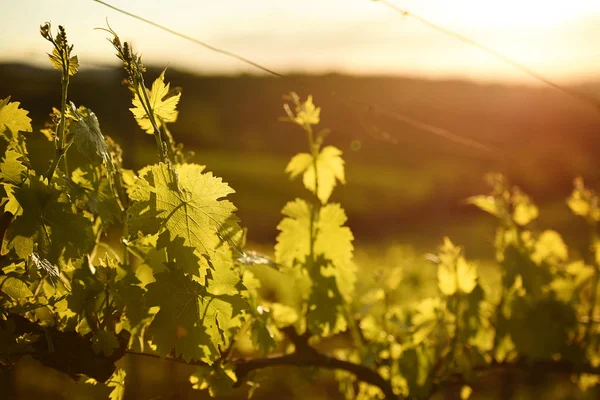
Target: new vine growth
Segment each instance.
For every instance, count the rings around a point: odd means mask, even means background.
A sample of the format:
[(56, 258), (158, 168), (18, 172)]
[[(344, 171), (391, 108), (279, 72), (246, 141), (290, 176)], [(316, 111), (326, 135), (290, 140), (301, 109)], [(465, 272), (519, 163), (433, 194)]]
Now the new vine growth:
[[(247, 249), (235, 206), (226, 198), (235, 191), (207, 166), (193, 163), (167, 127), (177, 120), (181, 91), (171, 89), (164, 72), (148, 87), (141, 55), (110, 28), (105, 30), (123, 68), (131, 102), (130, 112), (139, 125), (139, 133), (155, 136), (157, 162), (136, 172), (122, 167), (123, 152), (115, 140), (104, 135), (94, 111), (69, 99), (69, 87), (76, 84), (79, 61), (63, 27), (54, 34), (49, 22), (41, 26), (41, 35), (49, 44), (51, 66), (60, 71), (61, 99), (42, 132), (54, 147), (43, 172), (32, 169), (26, 140), (34, 134), (28, 113), (8, 97), (0, 101), (1, 182), (0, 333), (0, 371), (10, 371), (25, 356), (88, 384), (108, 386), (112, 400), (123, 398), (127, 381), (126, 372), (114, 364), (125, 356), (156, 357), (197, 366), (189, 385), (217, 396), (232, 390), (244, 391), (250, 396), (260, 388), (256, 379), (263, 370), (281, 365), (333, 370), (341, 392), (347, 399), (425, 399), (437, 392), (450, 391), (465, 400), (475, 391), (482, 376), (496, 369), (540, 370), (570, 375), (584, 390), (600, 383), (600, 332), (597, 325), (600, 252), (597, 229), (600, 213), (597, 195), (578, 178), (566, 205), (589, 227), (589, 246), (581, 258), (574, 258), (559, 234), (552, 230), (538, 231), (532, 227), (539, 213), (531, 198), (497, 174), (488, 175), (491, 192), (468, 201), (498, 219), (494, 256), (499, 279), (485, 279), (478, 265), (468, 260), (463, 249), (445, 237), (437, 255), (428, 257), (437, 272), (437, 295), (405, 303), (391, 301), (403, 288), (398, 270), (387, 270), (377, 279), (353, 260), (353, 237), (342, 205), (329, 201), (336, 186), (346, 182), (341, 150), (325, 143), (330, 130), (320, 128), (320, 111), (310, 95), (304, 100), (295, 93), (286, 94), (283, 120), (296, 126), (298, 135), (304, 135), (307, 146), (290, 160), (285, 170), (291, 179), (301, 178), (307, 196), (290, 200), (283, 208), (272, 259)], [(268, 265), (281, 276), (281, 282), (294, 287), (298, 297), (284, 304), (263, 295), (257, 265)], [(332, 338), (347, 338), (329, 354), (319, 344)], [(87, 163), (71, 166), (68, 157), (74, 150), (85, 154)], [(238, 343), (250, 340), (254, 349), (249, 352)]]

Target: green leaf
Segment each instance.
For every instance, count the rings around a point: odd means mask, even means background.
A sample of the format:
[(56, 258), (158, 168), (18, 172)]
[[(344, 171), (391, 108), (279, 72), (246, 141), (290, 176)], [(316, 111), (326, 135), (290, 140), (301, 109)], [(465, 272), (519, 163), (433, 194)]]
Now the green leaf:
[(524, 226), (528, 224), (537, 218), (539, 214), (539, 211), (537, 207), (531, 200), (528, 196), (524, 194), (517, 190), (513, 195), (512, 200), (514, 205), (513, 216), (513, 220), (519, 225)]
[[(235, 332), (242, 324), (244, 314), (248, 307), (248, 305), (241, 295), (237, 295), (233, 296), (229, 295), (207, 295), (202, 298), (200, 306), (202, 311), (201, 318), (205, 329), (209, 336), (212, 343), (212, 348), (224, 350), (230, 344)], [(220, 350), (212, 354), (213, 359), (220, 357)]]
[(338, 265), (347, 265), (351, 263), (353, 255), (353, 247), (352, 242), (354, 238), (350, 228), (343, 225), (348, 221), (345, 212), (340, 205), (336, 203), (331, 203), (320, 208), (318, 221), (316, 225), (317, 233), (314, 245), (314, 251), (317, 256), (322, 255), (327, 259)]
[(139, 286), (139, 281), (134, 275), (128, 274), (122, 279), (110, 284), (109, 289), (115, 307), (124, 310), (128, 330), (133, 334), (143, 327), (141, 326), (148, 316), (148, 308), (145, 301), (145, 290)]
[(146, 301), (149, 306), (159, 306), (160, 308), (149, 327), (150, 336), (160, 355), (166, 355), (174, 348), (176, 356), (180, 356), (185, 360), (200, 359), (206, 362), (210, 362), (220, 355), (218, 349), (222, 346), (227, 346), (232, 337), (233, 329), (240, 326), (242, 313), (248, 306), (240, 295), (231, 296), (227, 295), (213, 295), (209, 293), (199, 284), (178, 270), (171, 270), (166, 272), (155, 274), (156, 281), (147, 285)]
[(208, 389), (210, 396), (215, 397), (225, 395), (231, 391), (237, 380), (236, 375), (233, 369), (219, 364), (212, 367), (201, 367), (197, 368), (195, 373), (190, 376), (189, 380), (192, 385), (193, 389), (200, 390)]
[(52, 263), (56, 263), (60, 257), (71, 258), (76, 258), (88, 252), (93, 243), (93, 237), (90, 221), (83, 216), (72, 212), (70, 204), (64, 202), (60, 192), (53, 186), (49, 186), (45, 181), (32, 176), (20, 187), (15, 188), (13, 196), (22, 209), (21, 215), (15, 216), (7, 231), (4, 241), (3, 250), (5, 254), (13, 249), (20, 258), (26, 258), (34, 252), (34, 244), (38, 245), (38, 253)]
[(309, 257), (311, 251), (310, 246), (311, 213), (309, 206), (304, 200), (297, 199), (285, 206), (282, 212), (286, 216), (277, 227), (280, 231), (275, 248), (276, 261), (281, 265), (306, 269), (313, 283), (308, 294), (308, 318), (309, 330), (327, 335), (344, 330), (346, 326), (344, 303), (352, 299), (356, 280), (355, 267), (351, 261), (353, 249), (352, 242), (353, 236), (349, 228), (342, 225), (346, 222), (346, 216), (342, 208), (337, 204), (329, 204), (320, 208), (314, 227), (314, 237), (313, 256), (316, 262), (312, 263)]
[(301, 199), (297, 199), (292, 202), (288, 202), (282, 210), (282, 214), (286, 216), (279, 224), (277, 228), (280, 232), (277, 238), (277, 243), (275, 247), (275, 257), (278, 264), (291, 266), (298, 262), (303, 264), (310, 253), (310, 225), (311, 213), (310, 208), (307, 202)]
[(28, 169), (22, 162), (24, 156), (13, 149), (8, 149), (5, 154), (1, 163), (0, 164), (0, 171), (2, 175), (2, 181), (16, 185), (20, 185), (23, 181), (25, 179)]
[(492, 196), (482, 195), (468, 197), (467, 202), (468, 204), (472, 204), (480, 209), (493, 215), (497, 217), (501, 216), (501, 211), (496, 201), (496, 198)]
[(97, 354), (103, 353), (107, 357), (113, 353), (115, 349), (119, 348), (119, 344), (116, 337), (112, 332), (108, 332), (103, 330), (100, 330), (95, 332), (91, 339), (93, 351)]
[[(334, 268), (323, 268), (322, 272), (335, 277), (341, 294), (348, 299), (352, 296), (356, 279), (355, 274), (355, 267), (352, 262), (353, 247), (352, 243), (353, 237), (351, 230), (347, 227), (343, 226), (347, 219), (344, 211), (339, 204), (332, 203), (321, 207), (314, 227), (315, 231), (314, 242), (314, 258), (321, 257), (329, 262)], [(277, 243), (275, 247), (275, 255), (277, 263), (288, 266), (292, 266), (296, 264), (305, 264), (310, 253), (310, 222), (311, 214), (309, 206), (304, 200), (297, 199), (285, 205), (282, 213), (286, 216), (278, 226), (280, 233), (277, 238)]]
[[(160, 128), (163, 123), (175, 122), (177, 120), (178, 112), (176, 108), (181, 96), (181, 92), (172, 96), (168, 96), (170, 89), (170, 83), (164, 84), (165, 68), (154, 82), (151, 89), (148, 90), (148, 96), (151, 108), (154, 114), (156, 125)], [(134, 107), (130, 109), (139, 125), (147, 134), (154, 134), (154, 128), (149, 116), (148, 116), (144, 107), (145, 101), (140, 100), (139, 96), (135, 94), (132, 103)], [(139, 91), (144, 90), (140, 86)]]
[(256, 348), (260, 350), (264, 354), (268, 354), (271, 350), (275, 348), (277, 344), (275, 341), (273, 333), (270, 330), (267, 325), (268, 315), (267, 311), (262, 313), (263, 314), (258, 313), (252, 318), (251, 327), (251, 332), (250, 334), (252, 342)]
[(438, 268), (438, 284), (441, 291), (445, 296), (450, 296), (458, 292), (467, 294), (472, 292), (476, 286), (478, 274), (475, 265), (468, 263), (460, 253), (460, 248), (457, 247), (446, 237), (439, 257), (440, 259), (440, 264)]
[[(277, 263), (285, 265), (292, 265), (298, 262), (303, 264), (310, 253), (310, 224), (311, 214), (310, 207), (307, 202), (300, 198), (286, 204), (281, 212), (286, 216), (277, 227), (280, 231), (275, 248), (275, 255)], [(336, 264), (344, 265), (351, 262), (353, 249), (352, 243), (353, 237), (351, 230), (347, 227), (343, 226), (347, 219), (344, 211), (339, 204), (334, 203), (321, 207), (314, 226), (315, 232), (315, 242), (314, 247), (315, 257), (322, 256)]]
[(574, 194), (567, 200), (567, 204), (573, 213), (577, 215), (585, 217), (589, 214), (590, 208), (590, 204), (579, 195), (578, 194)]
[(557, 299), (566, 303), (570, 303), (575, 295), (579, 290), (584, 285), (594, 276), (594, 268), (585, 264), (583, 261), (579, 261), (569, 264), (566, 268), (567, 276), (563, 277), (557, 277), (551, 281), (549, 286), (556, 296)]
[(149, 306), (159, 306), (160, 308), (149, 327), (149, 333), (152, 341), (157, 347), (157, 352), (164, 357), (174, 349), (176, 356), (180, 356), (187, 361), (204, 358), (211, 352), (206, 347), (210, 340), (202, 324), (201, 315), (202, 310), (200, 306), (201, 296), (205, 294), (203, 287), (190, 279), (178, 270), (155, 274), (156, 281), (147, 285), (146, 301)]
[(552, 281), (553, 277), (549, 269), (538, 266), (532, 261), (527, 251), (519, 248), (511, 244), (504, 249), (503, 258), (501, 265), (504, 271), (503, 282), (506, 287), (511, 287), (518, 277), (522, 280), (522, 284), (526, 292), (537, 297), (541, 295), (547, 285)]
[(600, 382), (600, 378), (598, 375), (588, 374), (583, 373), (578, 376), (577, 375), (576, 382), (581, 391), (585, 392), (589, 390), (591, 388), (597, 386)]
[(415, 305), (415, 313), (412, 317), (413, 330), (412, 341), (415, 344), (419, 344), (426, 340), (439, 325), (441, 321), (440, 314), (444, 309), (441, 298), (428, 298), (422, 300)]
[[(99, 316), (111, 299), (106, 297), (111, 295), (107, 288), (108, 284), (113, 283), (117, 276), (116, 268), (111, 265), (104, 265), (100, 264), (96, 266), (90, 264), (88, 256), (74, 263), (75, 270), (73, 272), (71, 282), (71, 290), (67, 298), (67, 303), (70, 310), (76, 314), (76, 319), (78, 323), (85, 321), (84, 325), (78, 325), (78, 332), (83, 333), (80, 329), (99, 328), (98, 323), (101, 322), (101, 317)], [(100, 339), (108, 339), (105, 337)]]
[(233, 270), (233, 263), (231, 260), (230, 252), (224, 251), (217, 251), (212, 259), (210, 263), (211, 268), (207, 272), (205, 279), (207, 290), (212, 294), (217, 296), (222, 295), (227, 295), (232, 296), (237, 295), (245, 288), (242, 283), (238, 272)]
[(15, 138), (19, 132), (32, 132), (31, 119), (27, 115), (28, 111), (19, 108), (20, 104), (19, 102), (9, 102), (10, 97), (0, 100), (0, 133), (3, 133), (6, 129), (12, 132), (12, 136), (7, 136)]
[(79, 65), (78, 56), (70, 56), (70, 50), (67, 46), (63, 52), (63, 56), (61, 56), (61, 52), (55, 47), (52, 52), (52, 54), (48, 54), (51, 63), (54, 69), (63, 71), (63, 57), (68, 57), (68, 76), (74, 76), (78, 71)]
[(320, 113), (321, 109), (315, 106), (313, 102), (312, 95), (309, 95), (306, 101), (299, 106), (297, 110), (297, 113), (293, 121), (302, 126), (317, 125), (320, 121)]
[(531, 257), (533, 261), (539, 264), (545, 261), (552, 263), (563, 262), (568, 259), (568, 251), (567, 247), (559, 233), (552, 230), (546, 230), (540, 235), (535, 244), (534, 252)]
[(293, 179), (302, 174), (310, 167), (313, 161), (312, 155), (308, 153), (300, 153), (292, 157), (292, 158), (286, 167), (285, 172), (289, 174), (291, 179)]
[[(344, 162), (341, 156), (342, 152), (334, 146), (326, 146), (319, 154), (316, 161), (316, 178), (315, 175), (315, 167), (311, 156), (305, 153), (300, 154), (292, 158), (285, 171), (290, 173), (291, 179), (303, 172), (303, 183), (306, 188), (317, 196), (324, 205), (327, 202), (333, 191), (338, 181), (345, 184)], [(315, 178), (318, 180), (318, 188), (316, 188)], [(308, 162), (307, 156), (310, 157), (310, 162)]]
[(93, 159), (96, 155), (100, 156), (109, 172), (115, 171), (111, 155), (103, 135), (100, 129), (98, 120), (95, 114), (87, 108), (82, 106), (77, 109), (71, 101), (70, 106), (70, 113), (75, 119), (70, 125), (70, 131), (74, 136), (75, 143), (82, 154), (86, 155), (88, 158)]
[(345, 317), (344, 300), (340, 292), (338, 284), (334, 276), (328, 273), (327, 269), (331, 269), (321, 257), (318, 262), (310, 268), (309, 275), (312, 280), (310, 296), (308, 300), (307, 325), (308, 329), (313, 333), (326, 337), (346, 330), (347, 324)]
[(0, 292), (4, 293), (10, 297), (14, 300), (18, 300), (24, 298), (33, 296), (33, 294), (29, 288), (26, 283), (19, 279), (12, 276), (0, 276)]
[(100, 217), (105, 226), (120, 222), (122, 218), (122, 213), (119, 205), (111, 187), (110, 181), (106, 176), (106, 172), (101, 165), (88, 164), (79, 168), (72, 172), (71, 180), (65, 180), (71, 198), (80, 209), (86, 210)]
[(73, 76), (78, 72), (79, 64), (78, 58), (77, 56), (73, 56), (69, 58), (69, 63), (68, 72), (69, 76)]
[(405, 378), (407, 383), (410, 396), (416, 398), (424, 397), (429, 394), (431, 384), (430, 371), (433, 366), (432, 351), (421, 346), (415, 348), (411, 348), (404, 351), (399, 361), (399, 366), (400, 372)]
[[(214, 177), (211, 173), (202, 173), (204, 167), (193, 164), (177, 165), (174, 171), (168, 166), (162, 163), (139, 171), (142, 177), (130, 191), (130, 195), (135, 204), (127, 211), (130, 234), (134, 236), (139, 232), (150, 236), (163, 231), (162, 243), (169, 243), (179, 238), (183, 239), (182, 247), (195, 249), (199, 256), (211, 258), (224, 241), (230, 241), (236, 232), (241, 232), (237, 217), (233, 214), (236, 209), (232, 203), (221, 199), (234, 192), (230, 187), (219, 178)], [(171, 252), (170, 257), (176, 258), (178, 253)], [(201, 272), (196, 270), (195, 275), (202, 276)]]
[(581, 216), (585, 218), (588, 218), (594, 221), (600, 221), (600, 209), (598, 205), (598, 198), (596, 194), (590, 190), (586, 188), (582, 178), (579, 177), (574, 180), (574, 189), (570, 197), (568, 198), (567, 203), (569, 207), (575, 215)]
[(460, 392), (460, 396), (461, 400), (468, 400), (470, 397), (473, 391), (471, 387), (467, 385), (463, 385)]
[(578, 324), (577, 317), (572, 305), (563, 303), (554, 299), (545, 299), (533, 304), (528, 303), (526, 299), (522, 297), (517, 299), (512, 306), (513, 313), (509, 323), (511, 335), (517, 350), (521, 354), (534, 359), (550, 359), (555, 353), (563, 353), (569, 345), (569, 340)]
[(107, 387), (112, 387), (114, 388), (111, 392), (109, 396), (109, 400), (123, 400), (125, 393), (125, 385), (126, 373), (124, 369), (118, 368), (113, 374), (107, 383)]

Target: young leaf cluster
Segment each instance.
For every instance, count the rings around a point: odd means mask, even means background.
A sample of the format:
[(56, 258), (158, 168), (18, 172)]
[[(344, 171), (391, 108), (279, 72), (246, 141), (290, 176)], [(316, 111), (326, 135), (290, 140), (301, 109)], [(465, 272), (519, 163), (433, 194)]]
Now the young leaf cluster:
[[(588, 226), (589, 245), (582, 255), (570, 250), (558, 231), (537, 229), (538, 209), (531, 198), (497, 173), (487, 176), (492, 191), (467, 201), (498, 219), (492, 264), (484, 266), (468, 259), (463, 249), (446, 237), (437, 254), (427, 256), (436, 284), (433, 290), (407, 300), (403, 271), (395, 266), (385, 269), (356, 266), (353, 239), (343, 206), (330, 200), (337, 185), (346, 183), (342, 150), (324, 143), (329, 131), (319, 128), (321, 112), (310, 95), (303, 101), (295, 92), (286, 96), (284, 121), (294, 124), (306, 140), (306, 150), (292, 157), (284, 171), (293, 179), (300, 178), (307, 195), (285, 203), (272, 257), (244, 248), (245, 234), (229, 197), (235, 190), (205, 167), (191, 162), (167, 127), (177, 120), (181, 90), (172, 90), (163, 71), (148, 89), (141, 57), (109, 27), (110, 40), (124, 66), (132, 103), (130, 110), (142, 133), (155, 135), (158, 161), (137, 171), (124, 169), (122, 148), (102, 131), (95, 112), (70, 100), (68, 88), (80, 65), (63, 27), (53, 36), (49, 22), (41, 26), (41, 36), (51, 44), (50, 62), (61, 74), (61, 101), (42, 131), (55, 147), (48, 157), (48, 171), (33, 170), (26, 142), (33, 133), (27, 111), (8, 97), (0, 101), (0, 231), (0, 372), (9, 371), (25, 356), (89, 384), (106, 386), (113, 400), (122, 399), (127, 382), (126, 373), (114, 364), (127, 354), (172, 360), (198, 367), (190, 377), (191, 387), (218, 396), (243, 386), (250, 397), (259, 387), (257, 375), (261, 369), (285, 365), (333, 370), (341, 393), (348, 399), (428, 398), (441, 390), (464, 400), (478, 392), (478, 383), (487, 373), (502, 368), (570, 374), (584, 391), (600, 383), (600, 331), (597, 314), (600, 256), (598, 196), (578, 177), (566, 205)], [(284, 288), (295, 294), (283, 300), (264, 294), (262, 268), (270, 268)], [(69, 167), (66, 157), (73, 144), (87, 158), (83, 164)], [(331, 342), (344, 343), (329, 353), (322, 350)]]

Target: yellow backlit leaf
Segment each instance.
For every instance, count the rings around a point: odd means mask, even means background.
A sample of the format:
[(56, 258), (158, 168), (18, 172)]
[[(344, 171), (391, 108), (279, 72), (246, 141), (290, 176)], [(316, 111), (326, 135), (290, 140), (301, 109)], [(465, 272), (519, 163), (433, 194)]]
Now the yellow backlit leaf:
[[(181, 92), (167, 98), (170, 90), (170, 83), (165, 84), (164, 79), (165, 70), (163, 70), (159, 77), (155, 80), (150, 90), (148, 90), (148, 97), (151, 108), (154, 114), (157, 127), (161, 127), (162, 123), (168, 123), (177, 121), (178, 113), (176, 108), (181, 96)], [(141, 100), (136, 93), (132, 102), (134, 107), (130, 109), (139, 125), (147, 134), (154, 134), (154, 128)]]
[(14, 138), (18, 132), (32, 132), (31, 119), (27, 115), (28, 111), (19, 108), (20, 104), (19, 102), (9, 102), (10, 97), (0, 100), (0, 133), (4, 133), (5, 129), (11, 131)]
[(534, 252), (532, 255), (532, 260), (538, 264), (545, 260), (556, 262), (562, 262), (567, 260), (568, 256), (568, 249), (561, 236), (556, 231), (550, 230), (545, 230), (540, 236), (535, 244)]
[(472, 393), (472, 389), (470, 386), (466, 385), (465, 385), (461, 388), (460, 395), (461, 400), (465, 400), (469, 399)]
[(499, 216), (500, 214), (496, 200), (493, 196), (479, 195), (477, 196), (472, 196), (467, 199), (467, 203), (475, 205), (478, 208), (495, 216)]
[(528, 224), (534, 220), (538, 217), (539, 213), (537, 206), (529, 202), (523, 202), (516, 205), (513, 214), (513, 218), (516, 223), (522, 226), (524, 226)]
[(324, 205), (327, 202), (332, 193), (337, 181), (339, 181), (343, 184), (345, 183), (344, 162), (341, 156), (342, 152), (334, 146), (327, 146), (322, 150), (317, 159), (316, 166), (316, 170), (318, 182), (318, 188), (315, 187), (315, 168), (311, 163), (304, 174), (303, 179), (304, 186), (313, 193), (317, 192), (317, 196)]
[(317, 125), (320, 121), (320, 107), (316, 107), (313, 103), (312, 95), (309, 95), (307, 99), (301, 106), (295, 117), (294, 121), (298, 124), (303, 126), (312, 125)]
[(452, 296), (458, 291), (467, 294), (473, 291), (477, 284), (477, 279), (478, 275), (476, 266), (468, 263), (464, 257), (460, 253), (460, 248), (457, 247), (446, 237), (439, 256), (440, 262), (438, 269), (438, 285), (442, 293), (447, 296)]

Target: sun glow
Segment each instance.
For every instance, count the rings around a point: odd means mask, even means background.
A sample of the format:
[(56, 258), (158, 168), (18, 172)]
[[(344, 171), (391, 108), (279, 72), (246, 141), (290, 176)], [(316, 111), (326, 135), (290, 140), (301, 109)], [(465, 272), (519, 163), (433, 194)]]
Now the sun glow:
[[(528, 80), (521, 73), (479, 50), (430, 28), (411, 18), (404, 18), (384, 5), (368, 0), (305, 0), (301, 2), (274, 0), (221, 0), (217, 2), (199, 2), (187, 0), (174, 0), (168, 3), (157, 0), (107, 0), (112, 4), (212, 44), (240, 54), (278, 70), (318, 73), (334, 71), (364, 74), (378, 73), (460, 77), (500, 80)], [(600, 37), (600, 0), (506, 0), (499, 2), (475, 0), (388, 0), (399, 7), (499, 51), (543, 73), (563, 79), (588, 79), (597, 76), (600, 60), (596, 38)], [(32, 62), (45, 65), (45, 44), (37, 35), (37, 26), (47, 20), (67, 26), (82, 60), (82, 65), (116, 63), (101, 33), (92, 29), (104, 25), (106, 16), (121, 36), (143, 49), (147, 62), (171, 65), (202, 73), (257, 72), (247, 66), (199, 47), (115, 12), (92, 1), (62, 0), (41, 3), (37, 0), (23, 0), (4, 7), (5, 21), (0, 29), (11, 40), (0, 41), (0, 61)]]

